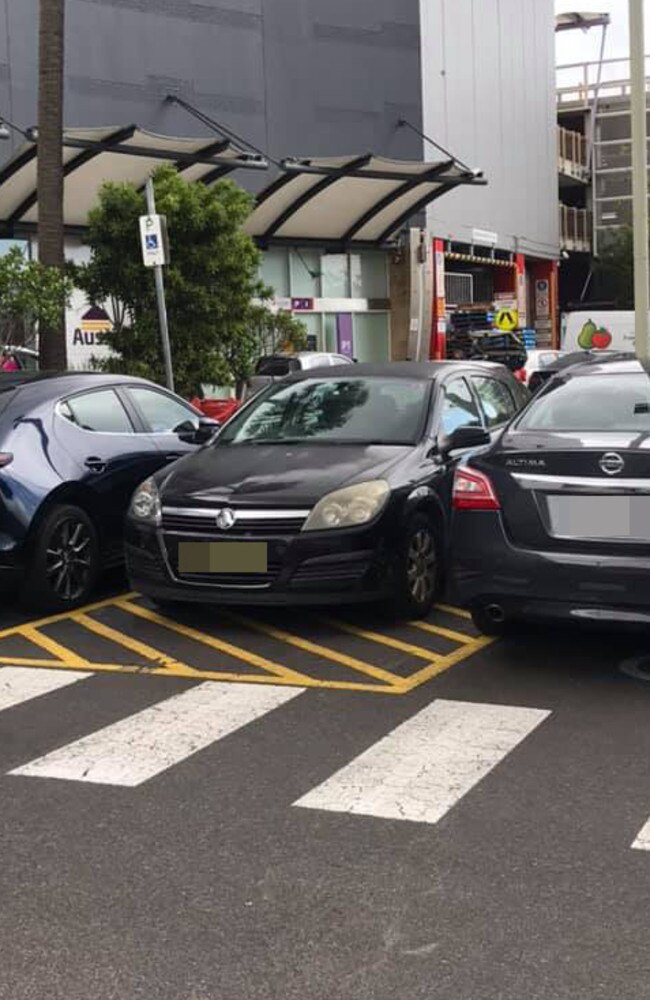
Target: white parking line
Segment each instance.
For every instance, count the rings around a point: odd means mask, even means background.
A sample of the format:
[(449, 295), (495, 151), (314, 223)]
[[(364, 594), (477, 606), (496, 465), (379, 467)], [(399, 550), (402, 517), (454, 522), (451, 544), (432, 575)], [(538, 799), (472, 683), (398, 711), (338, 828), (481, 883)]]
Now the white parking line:
[(545, 710), (519, 707), (437, 700), (406, 721), (330, 778), (293, 804), (308, 808), (419, 822), (436, 823), (474, 786), (551, 713)]
[(631, 846), (634, 849), (650, 851), (650, 819), (649, 819), (640, 830)]
[(303, 689), (274, 686), (259, 687), (246, 684), (205, 682), (186, 691), (86, 736), (10, 772), (15, 775), (55, 778), (111, 785), (134, 787), (278, 707), (301, 693)]
[(15, 667), (5, 666), (0, 669), (0, 711), (14, 707), (20, 704), (92, 676), (90, 673), (77, 671), (50, 669), (38, 669), (27, 667)]

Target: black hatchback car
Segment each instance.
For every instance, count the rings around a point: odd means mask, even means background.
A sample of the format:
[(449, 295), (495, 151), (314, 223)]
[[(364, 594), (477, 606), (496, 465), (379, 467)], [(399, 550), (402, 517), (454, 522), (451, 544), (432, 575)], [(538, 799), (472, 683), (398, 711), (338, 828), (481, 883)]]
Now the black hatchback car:
[(650, 376), (636, 360), (621, 361), (614, 358), (572, 367), (546, 385), (492, 447), (472, 457), (456, 470), (453, 495), (452, 578), (454, 595), (472, 610), (475, 622), (485, 633), (501, 633), (511, 620), (531, 618), (650, 625)]
[(13, 586), (32, 605), (51, 610), (63, 610), (88, 600), (102, 569), (123, 561), (123, 519), (132, 493), (142, 478), (189, 452), (214, 432), (217, 425), (201, 416), (189, 404), (149, 381), (121, 376), (86, 373), (40, 374), (0, 373), (0, 582)]
[(235, 415), (208, 446), (147, 480), (134, 495), (126, 523), (126, 554), (131, 585), (160, 602), (186, 601), (253, 604), (341, 603), (389, 598), (400, 613), (416, 616), (427, 612), (441, 586), (454, 465), (488, 431), (495, 432), (528, 400), (527, 392), (502, 366), (467, 362), (441, 362), (428, 364), (398, 363), (380, 366), (362, 364), (297, 374), (263, 391)]

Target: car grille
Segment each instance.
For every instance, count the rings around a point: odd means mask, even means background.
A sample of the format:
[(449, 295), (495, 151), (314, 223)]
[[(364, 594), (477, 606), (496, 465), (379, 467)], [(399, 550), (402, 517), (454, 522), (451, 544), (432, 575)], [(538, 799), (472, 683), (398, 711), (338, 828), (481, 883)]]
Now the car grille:
[(184, 582), (219, 587), (240, 589), (245, 590), (251, 588), (261, 588), (270, 586), (278, 577), (280, 570), (280, 564), (269, 563), (267, 573), (230, 574), (222, 573), (199, 573), (183, 574), (176, 572), (178, 580)]
[[(168, 508), (163, 510), (162, 519), (162, 532), (186, 534), (197, 534), (213, 537), (287, 536), (299, 534), (308, 514), (303, 511), (296, 511), (295, 516), (291, 510), (273, 513), (277, 516), (270, 516), (263, 511), (245, 511), (245, 518), (237, 519), (232, 527), (226, 530), (219, 528), (216, 522), (217, 509), (189, 513)], [(236, 517), (239, 512), (235, 510)]]
[(349, 589), (359, 583), (369, 569), (371, 561), (371, 555), (364, 558), (317, 559), (306, 561), (299, 565), (291, 578), (290, 585), (292, 589), (333, 588)]

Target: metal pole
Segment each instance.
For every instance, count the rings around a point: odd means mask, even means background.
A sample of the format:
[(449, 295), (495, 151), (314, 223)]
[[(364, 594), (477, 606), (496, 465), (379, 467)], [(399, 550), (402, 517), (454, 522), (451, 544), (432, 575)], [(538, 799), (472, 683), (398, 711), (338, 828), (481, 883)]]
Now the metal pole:
[(594, 154), (598, 108), (604, 56), (608, 25), (605, 22), (602, 26), (602, 31), (600, 52), (589, 126), (589, 137), (587, 170), (591, 189), (591, 204), (593, 224), (592, 229), (592, 256), (596, 257), (598, 253), (598, 237), (596, 193), (597, 181), (596, 176), (597, 166)]
[(631, 110), (634, 261), (635, 335), (635, 346), (638, 359), (646, 366), (650, 361), (650, 352), (648, 323), (650, 307), (650, 290), (648, 234), (647, 130), (646, 123), (646, 89), (643, 0), (629, 0)]
[[(157, 304), (167, 387), (174, 392), (174, 383), (172, 362), (163, 277), (163, 269), (161, 265), (154, 266)], [(150, 177), (146, 183), (146, 191), (147, 211), (149, 215), (156, 215), (156, 209), (153, 182)]]

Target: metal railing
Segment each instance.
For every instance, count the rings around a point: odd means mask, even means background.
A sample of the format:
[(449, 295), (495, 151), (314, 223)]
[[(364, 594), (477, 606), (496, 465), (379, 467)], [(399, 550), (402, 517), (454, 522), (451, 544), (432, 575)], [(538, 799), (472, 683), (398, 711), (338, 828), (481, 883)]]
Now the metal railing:
[(559, 126), (558, 131), (558, 152), (560, 173), (582, 180), (586, 180), (588, 172), (588, 142), (586, 137), (580, 133)]
[[(598, 79), (599, 61), (564, 64), (556, 67), (557, 100), (559, 108), (565, 106), (577, 106), (588, 108), (598, 95), (599, 101), (630, 96), (629, 57), (604, 59), (602, 63), (602, 76), (599, 84)], [(650, 91), (650, 54), (646, 58), (646, 89)]]
[(559, 208), (560, 242), (563, 250), (579, 252), (590, 252), (592, 239), (592, 223), (591, 214), (587, 209), (571, 207), (560, 203)]

